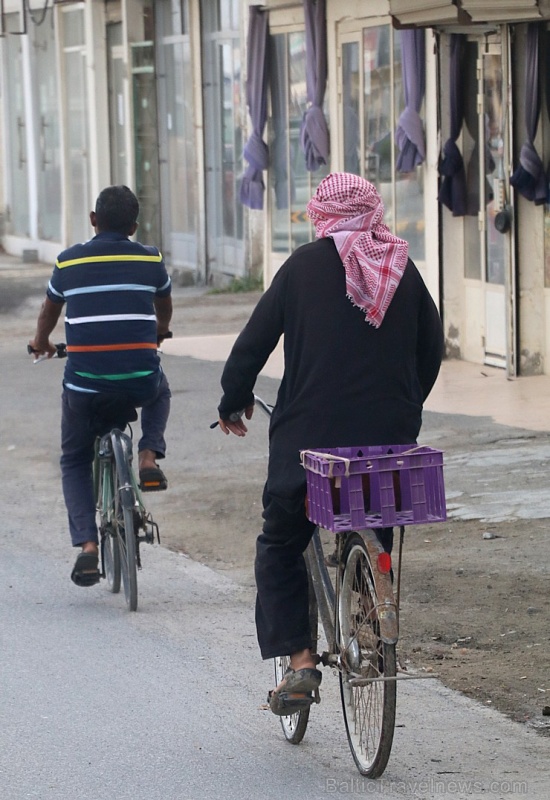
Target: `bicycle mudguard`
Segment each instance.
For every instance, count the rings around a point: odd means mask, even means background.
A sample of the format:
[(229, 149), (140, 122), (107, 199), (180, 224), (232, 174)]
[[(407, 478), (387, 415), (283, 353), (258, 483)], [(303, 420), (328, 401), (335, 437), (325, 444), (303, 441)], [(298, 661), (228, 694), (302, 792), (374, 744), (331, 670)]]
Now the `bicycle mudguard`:
[(378, 556), (385, 552), (373, 530), (364, 530), (358, 532), (365, 544), (369, 556), (376, 593), (378, 600), (378, 616), (380, 624), (380, 639), (387, 644), (396, 644), (398, 637), (398, 621), (397, 606), (390, 574), (386, 572), (381, 572), (378, 565)]

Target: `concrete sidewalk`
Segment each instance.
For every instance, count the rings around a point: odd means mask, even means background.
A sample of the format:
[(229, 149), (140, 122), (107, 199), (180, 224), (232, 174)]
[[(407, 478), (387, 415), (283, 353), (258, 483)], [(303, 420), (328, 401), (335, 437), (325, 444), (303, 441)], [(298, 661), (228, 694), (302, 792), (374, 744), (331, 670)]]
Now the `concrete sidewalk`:
[[(536, 431), (550, 431), (550, 376), (523, 377), (513, 380), (508, 380), (504, 370), (456, 360), (449, 360), (444, 362), (437, 382), (425, 406), (426, 410), (444, 413), (488, 417), (500, 424)], [(167, 354), (192, 357), (201, 360), (225, 362), (236, 336), (236, 334), (183, 337), (164, 342), (163, 349)], [(270, 378), (280, 379), (284, 367), (281, 342), (266, 364), (262, 374)]]

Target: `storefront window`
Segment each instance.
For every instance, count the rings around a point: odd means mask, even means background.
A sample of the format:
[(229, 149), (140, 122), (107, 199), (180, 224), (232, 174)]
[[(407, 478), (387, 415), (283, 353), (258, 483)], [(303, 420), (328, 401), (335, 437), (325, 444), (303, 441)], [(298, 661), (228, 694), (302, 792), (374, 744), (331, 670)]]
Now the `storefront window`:
[(395, 141), (396, 123), (405, 107), (399, 31), (393, 31), (389, 24), (363, 28), (361, 33), (348, 33), (341, 46), (343, 158), (345, 170), (361, 175), (374, 184), (382, 196), (385, 207), (385, 222), (395, 233), (408, 241), (410, 256), (417, 261), (425, 261), (424, 188), (424, 171), (421, 165), (406, 173), (396, 172), (398, 152)]
[[(408, 172), (402, 172), (395, 170), (395, 233), (409, 242), (409, 256), (416, 262), (425, 261), (425, 227), (424, 194), (424, 170), (421, 164)], [(394, 88), (395, 118), (396, 122), (406, 106), (403, 82), (403, 75), (401, 51), (401, 37), (399, 31), (393, 31)], [(424, 118), (424, 110), (421, 106), (420, 117)], [(398, 150), (395, 146), (394, 150), (396, 160), (398, 156)], [(395, 131), (395, 124), (391, 130)]]
[(159, 15), (158, 21), (161, 35), (166, 36), (186, 34), (189, 32), (188, 11), (188, 5), (187, 0), (161, 0), (162, 4), (162, 11)]
[(467, 42), (465, 46), (463, 79), (464, 83), (463, 99), (464, 103), (464, 121), (462, 127), (462, 151), (466, 174), (468, 198), (467, 214), (464, 218), (464, 276), (469, 279), (480, 280), (482, 276), (482, 257), (479, 224), (479, 137), (478, 99), (477, 54), (478, 47), (477, 42)]
[[(199, 206), (197, 188), (196, 146), (193, 104), (193, 77), (190, 38), (186, 31), (186, 6), (174, 0), (164, 0), (155, 3), (155, 12), (159, 30), (165, 32), (159, 43), (157, 64), (159, 115), (159, 145), (161, 169), (162, 215), (162, 250), (172, 266), (185, 266), (196, 270), (197, 260), (197, 210)], [(148, 117), (149, 106), (142, 106), (135, 118), (142, 123)], [(137, 85), (150, 80), (143, 71), (140, 77), (135, 76), (134, 90)], [(142, 170), (141, 179), (146, 178)], [(141, 166), (145, 166), (146, 157)]]
[(37, 171), (38, 191), (38, 234), (41, 239), (57, 241), (61, 240), (61, 175), (60, 124), (54, 31), (52, 23), (53, 9), (47, 10), (43, 25), (33, 25), (32, 32), (34, 39), (34, 73), (36, 77), (36, 89), (33, 99), (38, 112), (39, 137), (40, 145), (38, 153), (39, 167)]
[(487, 236), (486, 247), (487, 271), (486, 280), (490, 283), (503, 285), (505, 281), (505, 267), (507, 256), (507, 239), (495, 229), (495, 217), (502, 207), (504, 195), (504, 140), (505, 110), (503, 92), (503, 83), (502, 60), (500, 55), (489, 54), (484, 56), (483, 84), (484, 94), (485, 143), (484, 160), (485, 184), (485, 202), (487, 213)]
[[(10, 112), (6, 116), (7, 130), (8, 160), (6, 165), (9, 172), (9, 232), (27, 237), (30, 233), (29, 206), (28, 202), (29, 180), (27, 140), (27, 119), (24, 100), (22, 51), (22, 36), (8, 35), (4, 40), (4, 54), (5, 84), (7, 92), (7, 106)], [(18, 14), (9, 14), (6, 18), (6, 27), (8, 31), (19, 31), (20, 20)]]
[(208, 274), (223, 273), (233, 275), (244, 274), (243, 207), (238, 198), (238, 182), (243, 172), (243, 122), (245, 118), (241, 88), (242, 77), (241, 73), (239, 4), (231, 0), (216, 2), (204, 0), (201, 5), (204, 23), (203, 38), (203, 67), (207, 232), (207, 248)]
[(308, 202), (322, 178), (328, 174), (328, 165), (323, 166), (315, 172), (309, 172), (306, 168), (305, 158), (300, 143), (300, 130), (307, 102), (305, 64), (305, 31), (277, 34), (270, 37), (271, 88), (272, 112), (269, 122), (270, 165), (270, 180), (271, 248), (273, 252), (289, 253), (297, 247), (314, 239), (314, 233), (305, 211)]
[(66, 155), (67, 179), (68, 237), (70, 241), (85, 241), (91, 234), (88, 217), (91, 200), (89, 186), (89, 125), (87, 109), (87, 97), (85, 38), (83, 15), (83, 8), (65, 10), (61, 15), (61, 37), (63, 49), (64, 91), (64, 103), (66, 123)]
[(360, 103), (359, 42), (347, 42), (342, 45), (342, 61), (343, 79), (342, 83), (343, 109), (344, 171), (361, 175), (360, 156), (361, 148)]

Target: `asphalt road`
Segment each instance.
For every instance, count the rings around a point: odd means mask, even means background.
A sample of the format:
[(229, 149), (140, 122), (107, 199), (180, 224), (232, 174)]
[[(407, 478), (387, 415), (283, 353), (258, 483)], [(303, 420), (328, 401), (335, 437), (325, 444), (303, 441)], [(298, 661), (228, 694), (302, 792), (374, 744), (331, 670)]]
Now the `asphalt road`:
[[(314, 709), (305, 741), (298, 748), (285, 743), (277, 719), (260, 707), (272, 682), (271, 665), (260, 661), (254, 634), (252, 593), (233, 581), (185, 557), (155, 546), (143, 548), (144, 569), (139, 576), (140, 606), (136, 614), (127, 613), (122, 596), (109, 595), (104, 586), (83, 590), (68, 580), (74, 553), (69, 546), (59, 483), (58, 430), (61, 363), (32, 366), (22, 355), (26, 339), (15, 334), (0, 341), (3, 371), (0, 424), (2, 535), (0, 566), (0, 795), (3, 800), (80, 800), (193, 800), (294, 797), (306, 800), (327, 796), (378, 796), (390, 798), (507, 798), (511, 795), (545, 799), (550, 795), (550, 740), (428, 679), (400, 685), (397, 726), (392, 756), (384, 778), (375, 782), (363, 780), (355, 769), (347, 746), (335, 677), (325, 669), (321, 706)], [(265, 431), (258, 425), (240, 448), (208, 430), (218, 393), (219, 365), (173, 357), (168, 365), (174, 396), (170, 433), (172, 460), (190, 472), (209, 463), (210, 476), (262, 470), (265, 463)], [(475, 443), (475, 423), (430, 414), (432, 441), (455, 439), (462, 426)], [(479, 441), (499, 440), (500, 432), (479, 423)], [(259, 389), (272, 397), (276, 383), (265, 379)], [(547, 446), (544, 436), (535, 445)]]

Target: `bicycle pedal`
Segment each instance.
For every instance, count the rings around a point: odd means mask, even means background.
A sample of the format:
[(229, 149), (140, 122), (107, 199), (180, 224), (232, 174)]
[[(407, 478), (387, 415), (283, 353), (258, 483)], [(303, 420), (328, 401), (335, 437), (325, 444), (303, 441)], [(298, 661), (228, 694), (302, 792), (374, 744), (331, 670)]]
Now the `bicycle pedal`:
[[(298, 697), (294, 694), (290, 693), (280, 693), (278, 704), (280, 711), (274, 713), (279, 713), (283, 716), (308, 710), (314, 702), (317, 702), (313, 696)], [(273, 705), (270, 703), (270, 706), (273, 711)], [(270, 700), (268, 696), (268, 703)]]
[(314, 701), (316, 704), (320, 704), (321, 701), (319, 689), (317, 688), (314, 692)]

